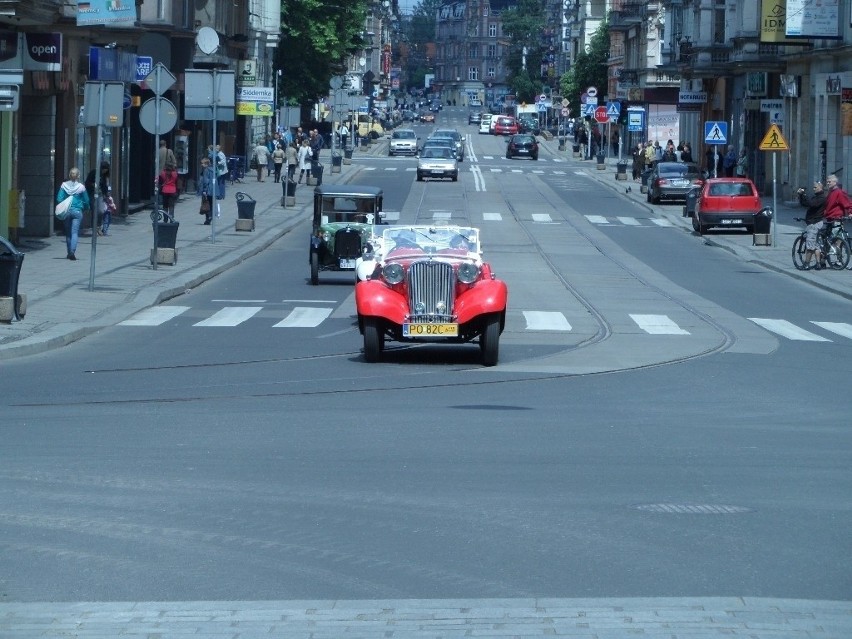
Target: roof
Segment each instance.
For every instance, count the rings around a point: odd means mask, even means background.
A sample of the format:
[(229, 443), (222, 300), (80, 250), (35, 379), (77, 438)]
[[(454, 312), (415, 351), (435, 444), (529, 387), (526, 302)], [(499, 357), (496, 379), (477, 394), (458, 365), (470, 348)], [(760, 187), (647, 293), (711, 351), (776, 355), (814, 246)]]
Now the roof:
[(379, 187), (367, 185), (347, 184), (341, 185), (320, 185), (315, 188), (315, 194), (323, 196), (355, 196), (374, 197), (383, 195), (383, 189)]

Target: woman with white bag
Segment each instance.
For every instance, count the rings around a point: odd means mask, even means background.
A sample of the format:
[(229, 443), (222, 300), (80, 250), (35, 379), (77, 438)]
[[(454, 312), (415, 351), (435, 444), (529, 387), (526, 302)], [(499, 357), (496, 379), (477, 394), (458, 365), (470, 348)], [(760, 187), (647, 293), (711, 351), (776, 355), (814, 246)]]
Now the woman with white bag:
[(61, 184), (56, 197), (57, 204), (61, 203), (70, 198), (70, 202), (64, 212), (60, 212), (61, 207), (57, 207), (56, 216), (64, 222), (68, 260), (76, 260), (75, 254), (78, 242), (79, 230), (84, 210), (89, 210), (90, 201), (84, 185), (79, 181), (80, 173), (79, 169), (75, 167), (69, 170), (69, 179)]

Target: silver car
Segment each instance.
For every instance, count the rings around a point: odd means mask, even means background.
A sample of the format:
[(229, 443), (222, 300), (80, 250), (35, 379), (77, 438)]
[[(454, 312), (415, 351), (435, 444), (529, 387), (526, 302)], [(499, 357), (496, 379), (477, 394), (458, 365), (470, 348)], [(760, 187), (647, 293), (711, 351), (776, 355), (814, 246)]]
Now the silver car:
[(410, 129), (399, 129), (392, 132), (389, 147), (388, 156), (400, 155), (404, 154), (413, 156), (417, 154), (417, 146), (418, 139), (416, 133)]
[(452, 149), (450, 147), (433, 145), (425, 145), (421, 151), (419, 156), (417, 170), (417, 181), (422, 181), (427, 178), (438, 179), (449, 178), (453, 181), (458, 181), (458, 164)]
[(456, 156), (459, 162), (464, 161), (464, 139), (458, 131), (454, 129), (437, 129), (429, 138), (449, 138), (453, 140), (456, 150)]

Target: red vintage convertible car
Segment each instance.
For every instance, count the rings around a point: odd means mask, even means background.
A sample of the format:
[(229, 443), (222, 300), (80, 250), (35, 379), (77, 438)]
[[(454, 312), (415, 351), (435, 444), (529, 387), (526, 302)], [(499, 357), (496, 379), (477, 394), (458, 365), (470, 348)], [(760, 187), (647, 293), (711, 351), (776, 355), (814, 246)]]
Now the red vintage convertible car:
[(359, 329), (363, 337), (365, 359), (369, 362), (380, 361), (386, 341), (414, 342), (465, 343), (479, 341), (482, 365), (493, 366), (498, 362), (500, 336), (504, 328), (508, 294), (506, 284), (495, 277), (489, 264), (482, 262), (478, 228), (442, 226), (435, 227), (415, 225), (390, 227), (384, 230), (374, 268), (369, 278), (356, 284), (355, 293)]

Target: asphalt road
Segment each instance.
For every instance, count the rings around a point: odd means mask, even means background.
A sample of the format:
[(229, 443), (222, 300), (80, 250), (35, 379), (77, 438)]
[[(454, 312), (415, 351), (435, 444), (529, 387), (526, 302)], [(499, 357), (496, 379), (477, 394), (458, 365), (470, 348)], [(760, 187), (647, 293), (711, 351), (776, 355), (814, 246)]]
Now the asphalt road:
[[(169, 602), (184, 612), (215, 601), (225, 609), (254, 609), (234, 602), (359, 600), (352, 613), (401, 607), (380, 602), (472, 600), (502, 618), (519, 602), (537, 598), (575, 600), (608, 611), (611, 628), (626, 628), (624, 606), (666, 620), (663, 602), (773, 600), (776, 612), (793, 599), (801, 619), (815, 619), (828, 601), (850, 602), (850, 396), (842, 389), (852, 370), (848, 340), (832, 331), (848, 319), (848, 302), (741, 262), (680, 230), (655, 223), (655, 210), (619, 202), (617, 214), (640, 223), (602, 227), (586, 216), (606, 213), (618, 201), (572, 172), (536, 174), (543, 162), (512, 161), (496, 180), (489, 170), (501, 164), (499, 138), (471, 136), (472, 158), (485, 178), (466, 172), (459, 183), (415, 183), (407, 157), (361, 161), (364, 181), (381, 185), (403, 221), (435, 219), (444, 212), (483, 227), (486, 256), (510, 286), (510, 314), (497, 368), (480, 368), (477, 347), (398, 347), (380, 364), (366, 365), (353, 318), (352, 277), (323, 275), (318, 288), (308, 285), (307, 223), (265, 252), (162, 307), (159, 325), (118, 325), (57, 352), (4, 363), (3, 444), (0, 450), (0, 604), (33, 603), (45, 615), (59, 602)], [(823, 623), (824, 636), (849, 636), (849, 612)], [(792, 340), (773, 331), (785, 321), (826, 340)], [(752, 636), (789, 636), (767, 616)], [(726, 627), (705, 616), (692, 627), (696, 636)], [(531, 319), (558, 315), (565, 322), (531, 329)], [(0, 615), (0, 630), (21, 631), (25, 625)], [(342, 636), (352, 620), (345, 616), (328, 636)], [(313, 326), (298, 325), (296, 317), (322, 318)], [(391, 161), (398, 171), (370, 171)], [(123, 630), (145, 630), (129, 621)]]

